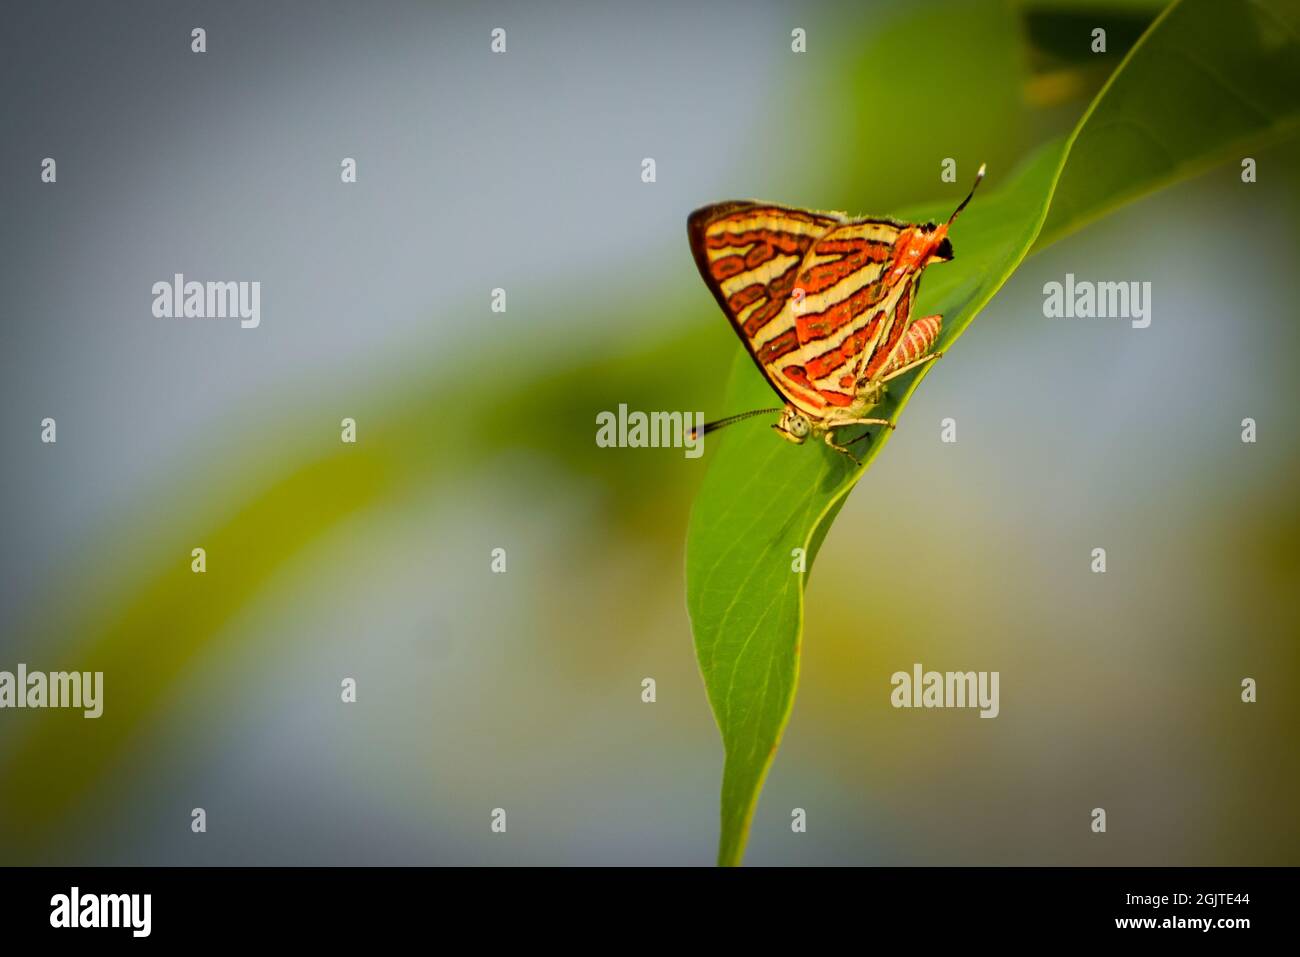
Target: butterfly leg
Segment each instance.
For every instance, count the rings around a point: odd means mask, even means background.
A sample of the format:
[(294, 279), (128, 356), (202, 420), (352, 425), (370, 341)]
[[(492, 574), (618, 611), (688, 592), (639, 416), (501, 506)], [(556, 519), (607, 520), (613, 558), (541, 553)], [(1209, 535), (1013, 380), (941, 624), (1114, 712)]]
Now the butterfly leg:
[[(826, 444), (831, 448), (846, 455), (857, 464), (861, 464), (847, 447), (834, 442), (834, 432), (836, 428), (857, 425), (876, 425), (885, 426), (891, 429), (896, 428), (889, 420), (878, 418), (861, 418), (839, 421), (835, 422), (834, 426), (827, 430), (824, 437)], [(869, 432), (850, 441), (846, 444), (852, 445), (869, 436)]]
[(855, 419), (847, 419), (834, 421), (832, 428), (837, 428), (854, 425), (875, 425), (886, 426), (892, 429), (896, 427), (889, 420), (881, 418), (859, 418)]
[(861, 463), (849, 448), (834, 441), (834, 429), (828, 429), (824, 435), (824, 440), (828, 447), (848, 457), (856, 466), (860, 466)]

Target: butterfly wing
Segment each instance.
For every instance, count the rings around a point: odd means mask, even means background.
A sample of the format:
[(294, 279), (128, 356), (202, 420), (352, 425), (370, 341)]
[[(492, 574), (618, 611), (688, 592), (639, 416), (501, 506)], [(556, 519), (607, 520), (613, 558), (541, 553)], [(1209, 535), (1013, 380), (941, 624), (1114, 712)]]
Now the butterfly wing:
[(917, 270), (898, 283), (896, 289), (890, 298), (891, 302), (890, 314), (869, 356), (863, 364), (859, 387), (865, 386), (883, 375), (899, 352), (905, 340), (906, 335), (913, 322), (912, 308), (919, 290), (921, 271)]
[(699, 271), (760, 370), (778, 394), (801, 410), (817, 416), (825, 404), (815, 392), (785, 376), (780, 370), (783, 358), (800, 346), (790, 299), (800, 268), (819, 236), (843, 220), (838, 214), (818, 213), (754, 201), (734, 201), (704, 207), (691, 214), (687, 222), (690, 244)]
[(894, 282), (888, 272), (900, 234), (906, 225), (889, 220), (864, 219), (845, 222), (830, 229), (817, 239), (802, 263), (795, 283), (806, 293), (797, 307), (792, 306), (798, 346), (782, 359), (778, 374), (815, 394), (822, 409), (846, 407), (854, 403), (862, 387), (901, 338), (909, 318), (913, 288), (911, 275)]

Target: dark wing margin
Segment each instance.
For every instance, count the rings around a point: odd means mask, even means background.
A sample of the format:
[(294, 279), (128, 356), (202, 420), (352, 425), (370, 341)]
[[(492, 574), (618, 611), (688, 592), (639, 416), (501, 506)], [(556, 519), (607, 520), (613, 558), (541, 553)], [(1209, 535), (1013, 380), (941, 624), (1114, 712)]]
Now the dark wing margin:
[[(735, 327), (734, 318), (719, 283), (713, 276), (708, 259), (706, 233), (708, 225), (716, 220), (746, 208), (760, 208), (770, 205), (754, 201), (727, 201), (698, 208), (688, 216), (687, 229), (689, 243), (698, 271), (731, 323)], [(742, 340), (746, 337), (741, 333)], [(747, 350), (750, 345), (746, 342)]]

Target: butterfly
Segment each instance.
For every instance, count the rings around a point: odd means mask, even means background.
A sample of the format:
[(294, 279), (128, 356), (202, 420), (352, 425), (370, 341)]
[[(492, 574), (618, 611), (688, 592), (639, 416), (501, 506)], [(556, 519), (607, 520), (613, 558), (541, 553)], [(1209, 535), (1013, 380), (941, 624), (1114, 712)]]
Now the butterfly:
[(982, 164), (970, 192), (944, 224), (910, 224), (882, 218), (850, 218), (841, 213), (818, 212), (755, 201), (728, 201), (697, 209), (687, 218), (690, 246), (701, 275), (769, 384), (785, 404), (783, 408), (754, 410), (704, 425), (704, 434), (754, 415), (781, 412), (773, 427), (781, 437), (797, 444), (821, 434), (829, 447), (857, 461), (851, 450), (835, 441), (835, 431), (851, 426), (894, 426), (887, 420), (866, 415), (885, 398), (887, 382), (941, 356), (932, 350), (941, 332), (942, 316), (911, 317), (924, 268), (954, 258), (947, 230), (971, 199), (986, 171)]

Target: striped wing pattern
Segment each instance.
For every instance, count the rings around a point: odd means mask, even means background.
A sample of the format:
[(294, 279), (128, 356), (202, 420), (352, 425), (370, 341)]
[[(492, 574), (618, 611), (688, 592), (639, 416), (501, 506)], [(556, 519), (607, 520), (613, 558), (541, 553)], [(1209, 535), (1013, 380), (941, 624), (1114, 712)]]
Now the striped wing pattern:
[(842, 220), (838, 216), (755, 202), (727, 202), (698, 209), (688, 219), (689, 241), (700, 273), (774, 390), (800, 408), (817, 398), (781, 375), (775, 365), (791, 345), (798, 345), (795, 317), (788, 307), (799, 269), (817, 238)]
[(799, 345), (779, 358), (780, 375), (816, 396), (809, 412), (821, 415), (829, 408), (850, 406), (868, 381), (879, 372), (907, 326), (913, 295), (913, 282), (890, 283), (887, 273), (901, 226), (888, 220), (859, 220), (832, 228), (814, 244), (795, 283), (806, 292), (795, 319)]
[[(697, 210), (688, 221), (691, 243), (700, 271), (765, 376), (781, 395), (802, 412), (818, 418), (851, 405), (872, 379), (902, 364), (900, 356), (925, 339), (906, 336), (918, 277), (890, 283), (887, 272), (902, 225), (888, 220), (846, 220), (835, 214), (816, 213), (761, 203), (726, 203)], [(804, 290), (802, 300), (790, 295), (795, 287)]]

